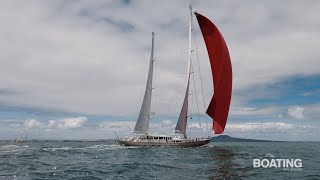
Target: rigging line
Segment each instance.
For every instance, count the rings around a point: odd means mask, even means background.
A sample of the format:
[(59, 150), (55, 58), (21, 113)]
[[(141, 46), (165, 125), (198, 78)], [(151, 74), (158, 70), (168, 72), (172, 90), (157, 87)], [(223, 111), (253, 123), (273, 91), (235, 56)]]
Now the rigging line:
[[(199, 74), (200, 78), (201, 89), (202, 93), (203, 102), (204, 112), (206, 108), (205, 109), (206, 105), (204, 96), (203, 85), (201, 71), (199, 59), (199, 54), (197, 45), (196, 36), (196, 32), (194, 28), (193, 28), (194, 40), (195, 44), (196, 54), (198, 65)], [(209, 137), (209, 133), (208, 120), (206, 112), (205, 114), (205, 118), (206, 122), (207, 132), (208, 137)], [(192, 21), (192, 26), (194, 27), (194, 21)]]
[[(169, 115), (169, 114), (171, 111), (172, 108), (174, 112), (176, 112), (176, 109), (173, 109), (178, 103), (177, 104), (177, 99), (175, 95), (174, 95), (172, 96), (171, 96), (170, 100), (168, 101), (170, 101), (167, 112), (165, 115), (165, 119), (168, 119)], [(178, 80), (176, 83), (174, 91), (178, 91), (181, 84), (180, 83), (181, 76), (180, 78), (178, 74), (177, 76)]]
[[(198, 100), (196, 86), (195, 82), (194, 73), (193, 74), (192, 72), (193, 82), (194, 90), (196, 101), (197, 108), (198, 114), (198, 119), (200, 127), (201, 129), (202, 127), (201, 128), (200, 114), (199, 105)], [(193, 65), (191, 62), (191, 67), (193, 73), (193, 66)]]

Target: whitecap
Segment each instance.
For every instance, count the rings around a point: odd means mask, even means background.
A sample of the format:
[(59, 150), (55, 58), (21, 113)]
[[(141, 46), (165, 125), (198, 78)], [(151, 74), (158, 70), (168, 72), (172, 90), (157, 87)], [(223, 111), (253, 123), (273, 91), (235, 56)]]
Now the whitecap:
[(6, 145), (0, 146), (0, 149), (14, 149), (22, 147), (20, 146), (15, 145), (11, 144), (8, 144), (10, 145)]
[(66, 151), (71, 149), (73, 148), (67, 147), (54, 147), (52, 148), (43, 148), (44, 151), (57, 151), (62, 150)]
[(276, 156), (272, 155), (274, 154), (268, 153), (264, 156), (267, 157), (274, 158)]

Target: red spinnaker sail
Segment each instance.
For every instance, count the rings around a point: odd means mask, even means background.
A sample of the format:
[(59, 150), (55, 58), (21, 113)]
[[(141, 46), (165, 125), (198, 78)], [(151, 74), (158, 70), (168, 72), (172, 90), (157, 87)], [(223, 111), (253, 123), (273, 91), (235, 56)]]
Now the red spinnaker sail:
[(195, 13), (200, 27), (202, 32), (207, 49), (210, 61), (213, 79), (214, 89), (214, 94), (209, 105), (207, 110), (207, 114), (213, 119), (213, 129), (215, 134), (219, 134), (223, 133), (227, 121), (230, 104), (232, 91), (232, 70), (231, 61), (228, 49), (225, 41), (222, 35), (214, 24), (208, 19), (201, 14)]

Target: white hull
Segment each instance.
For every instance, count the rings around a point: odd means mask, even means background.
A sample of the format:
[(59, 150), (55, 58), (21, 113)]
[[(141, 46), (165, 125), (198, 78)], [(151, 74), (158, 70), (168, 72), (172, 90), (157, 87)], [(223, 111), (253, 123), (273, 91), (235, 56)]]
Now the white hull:
[(192, 139), (172, 140), (165, 141), (163, 140), (151, 140), (153, 139), (147, 140), (138, 139), (130, 140), (124, 140), (118, 139), (118, 141), (121, 145), (128, 146), (138, 146), (157, 147), (161, 146), (172, 147), (197, 147), (205, 145), (209, 143), (210, 143), (210, 139), (206, 138), (200, 139)]

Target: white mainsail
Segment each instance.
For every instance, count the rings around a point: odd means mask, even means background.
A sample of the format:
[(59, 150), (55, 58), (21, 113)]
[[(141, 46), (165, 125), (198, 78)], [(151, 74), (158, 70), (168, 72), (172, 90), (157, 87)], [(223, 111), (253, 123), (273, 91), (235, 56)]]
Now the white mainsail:
[(152, 89), (153, 71), (154, 55), (154, 37), (155, 33), (153, 31), (152, 34), (152, 45), (150, 61), (149, 68), (147, 83), (143, 101), (140, 111), (138, 119), (135, 126), (134, 132), (136, 133), (140, 133), (144, 134), (148, 133), (149, 128), (150, 112), (151, 107)]
[(189, 40), (188, 59), (188, 68), (187, 73), (188, 71), (187, 86), (186, 91), (183, 103), (179, 117), (178, 121), (176, 125), (175, 132), (182, 134), (186, 137), (186, 130), (188, 114), (188, 103), (189, 89), (191, 70), (191, 58), (192, 46), (191, 42), (192, 38), (191, 36), (192, 28), (192, 17), (193, 19), (192, 11), (192, 7), (190, 4), (189, 8), (190, 8), (189, 27)]

